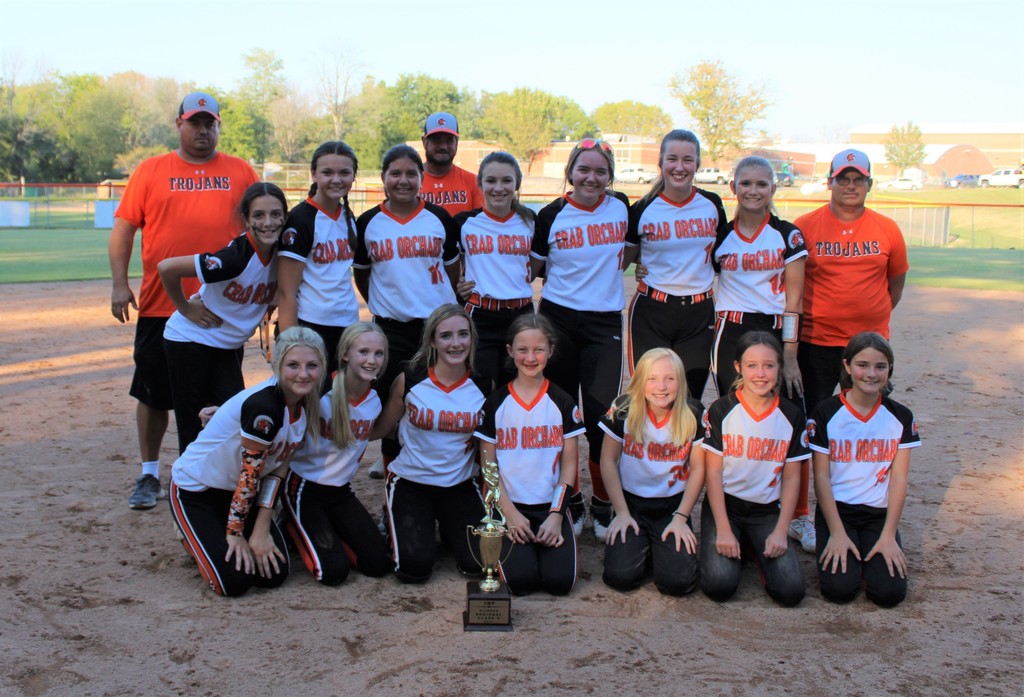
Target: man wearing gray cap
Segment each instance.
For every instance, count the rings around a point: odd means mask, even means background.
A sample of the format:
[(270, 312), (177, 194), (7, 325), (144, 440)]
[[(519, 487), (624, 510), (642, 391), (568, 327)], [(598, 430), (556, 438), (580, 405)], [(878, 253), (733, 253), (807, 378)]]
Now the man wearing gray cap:
[[(799, 329), (798, 359), (805, 409), (808, 414), (824, 399), (831, 396), (839, 382), (843, 349), (854, 335), (873, 330), (888, 339), (891, 313), (901, 299), (909, 266), (906, 247), (901, 231), (893, 220), (865, 207), (865, 202), (872, 185), (870, 161), (865, 153), (849, 148), (837, 154), (831, 162), (828, 183), (832, 198), (828, 204), (793, 221), (803, 235), (808, 254), (805, 270), (803, 314)], [(805, 466), (801, 474), (801, 491), (789, 535), (800, 541), (805, 551), (814, 553), (816, 536), (807, 505), (809, 474)]]
[(420, 195), (424, 201), (443, 207), (453, 217), (458, 213), (484, 207), (483, 195), (473, 174), (455, 165), (454, 160), (458, 150), (459, 136), (458, 124), (454, 115), (444, 112), (432, 113), (426, 120), (422, 140), (426, 156), (425, 171)]
[[(134, 349), (135, 372), (129, 394), (137, 400), (136, 419), (142, 467), (129, 500), (130, 508), (140, 510), (153, 508), (162, 492), (159, 476), (159, 450), (169, 422), (169, 411), (173, 406), (163, 342), (163, 326), (176, 308), (165, 293), (157, 271), (157, 264), (166, 258), (217, 250), (229, 244), (245, 227), (237, 208), (245, 190), (260, 179), (245, 160), (217, 152), (220, 124), (219, 105), (214, 97), (197, 91), (184, 97), (176, 121), (179, 137), (178, 150), (146, 159), (132, 173), (117, 211), (108, 249), (112, 275), (111, 312), (120, 323), (130, 320), (130, 307), (138, 311)], [(135, 234), (141, 228), (143, 277), (138, 301), (129, 285), (128, 272)], [(183, 279), (183, 288), (187, 297), (199, 291), (199, 279)]]

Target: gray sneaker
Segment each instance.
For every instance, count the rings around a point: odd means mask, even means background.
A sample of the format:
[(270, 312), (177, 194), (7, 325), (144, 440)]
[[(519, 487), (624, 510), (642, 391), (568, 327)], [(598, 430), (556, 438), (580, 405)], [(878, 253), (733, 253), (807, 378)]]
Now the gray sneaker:
[(136, 510), (147, 510), (155, 507), (157, 499), (163, 497), (164, 493), (158, 478), (148, 474), (144, 474), (137, 478), (133, 491), (129, 498), (129, 508)]

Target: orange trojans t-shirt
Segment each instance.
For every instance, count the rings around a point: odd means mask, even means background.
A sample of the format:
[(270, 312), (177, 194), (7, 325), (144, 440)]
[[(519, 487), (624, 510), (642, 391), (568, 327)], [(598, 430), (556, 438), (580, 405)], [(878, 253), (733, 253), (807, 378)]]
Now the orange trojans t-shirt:
[[(146, 159), (133, 171), (115, 215), (142, 230), (142, 253), (143, 276), (139, 299), (139, 316), (168, 317), (176, 310), (165, 292), (156, 269), (158, 263), (165, 258), (217, 251), (237, 237), (245, 226), (237, 207), (245, 190), (259, 179), (252, 167), (245, 160), (218, 152), (210, 161), (200, 164), (190, 164), (173, 151), (166, 154)], [(200, 282), (195, 278), (184, 278), (181, 283), (187, 298), (199, 290)]]
[(453, 217), (458, 213), (483, 208), (484, 201), (482, 192), (477, 185), (475, 175), (454, 165), (444, 177), (439, 178), (425, 172), (421, 189), (420, 196), (423, 200), (443, 208)]
[(889, 339), (889, 324), (892, 308), (888, 287), (889, 279), (906, 273), (909, 267), (905, 242), (898, 226), (893, 220), (869, 209), (857, 220), (846, 222), (839, 220), (826, 205), (795, 220), (794, 224), (803, 234), (808, 253), (805, 271), (803, 318), (800, 335), (800, 341), (823, 346), (845, 346), (853, 336), (863, 331), (875, 331)]

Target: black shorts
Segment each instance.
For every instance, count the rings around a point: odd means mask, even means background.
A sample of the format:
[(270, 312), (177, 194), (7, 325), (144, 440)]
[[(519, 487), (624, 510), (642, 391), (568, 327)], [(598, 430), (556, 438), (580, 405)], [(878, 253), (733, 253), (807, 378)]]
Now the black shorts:
[(169, 411), (173, 406), (168, 367), (164, 347), (163, 333), (168, 317), (137, 317), (133, 356), (135, 369), (129, 394), (143, 404), (153, 409)]

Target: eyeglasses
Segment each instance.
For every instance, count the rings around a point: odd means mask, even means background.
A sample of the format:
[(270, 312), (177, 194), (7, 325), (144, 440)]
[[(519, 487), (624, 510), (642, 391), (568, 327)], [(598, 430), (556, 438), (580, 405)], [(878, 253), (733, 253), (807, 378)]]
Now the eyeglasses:
[(840, 187), (844, 187), (852, 185), (857, 187), (866, 186), (870, 179), (862, 176), (858, 177), (854, 177), (840, 176), (832, 179), (833, 184)]
[(599, 148), (608, 153), (612, 152), (611, 144), (601, 139), (589, 138), (585, 138), (577, 143), (574, 147), (574, 150), (587, 150)]

